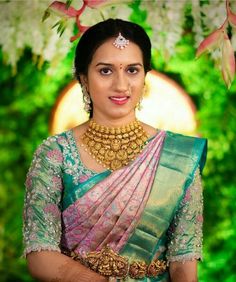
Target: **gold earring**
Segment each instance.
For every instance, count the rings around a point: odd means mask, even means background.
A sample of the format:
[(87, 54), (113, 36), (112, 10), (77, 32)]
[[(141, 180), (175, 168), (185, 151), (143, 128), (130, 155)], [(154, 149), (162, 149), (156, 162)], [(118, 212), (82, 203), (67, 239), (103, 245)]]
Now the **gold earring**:
[(147, 85), (144, 83), (143, 91), (142, 96), (144, 97), (147, 93)]
[(86, 88), (83, 84), (82, 89), (83, 96), (84, 106), (84, 110), (89, 113), (91, 109), (91, 99), (89, 93), (88, 93)]
[(135, 108), (139, 111), (141, 111), (143, 108), (142, 103), (141, 105), (143, 98), (143, 97), (142, 95), (138, 103)]
[(136, 104), (136, 109), (140, 111), (141, 109), (142, 111), (143, 107), (141, 103), (142, 103), (143, 98), (146, 94), (147, 90), (147, 88), (146, 84), (144, 84), (143, 91), (142, 90), (142, 95), (137, 105)]

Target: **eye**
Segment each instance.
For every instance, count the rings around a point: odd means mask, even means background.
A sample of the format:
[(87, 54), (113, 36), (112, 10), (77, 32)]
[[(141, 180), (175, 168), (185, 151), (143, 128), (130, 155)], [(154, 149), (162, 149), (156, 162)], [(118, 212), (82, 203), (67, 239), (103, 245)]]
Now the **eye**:
[(136, 67), (129, 67), (127, 70), (127, 72), (131, 74), (135, 74), (138, 73), (139, 69)]
[(106, 67), (99, 70), (99, 72), (103, 75), (108, 75), (112, 73), (112, 70), (109, 68)]

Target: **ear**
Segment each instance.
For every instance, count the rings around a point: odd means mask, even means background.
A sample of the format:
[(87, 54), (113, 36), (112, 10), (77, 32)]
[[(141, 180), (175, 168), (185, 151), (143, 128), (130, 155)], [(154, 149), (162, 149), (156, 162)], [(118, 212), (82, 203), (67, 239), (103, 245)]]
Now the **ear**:
[(86, 75), (80, 75), (80, 81), (83, 87), (84, 85), (85, 87), (88, 91), (88, 80)]

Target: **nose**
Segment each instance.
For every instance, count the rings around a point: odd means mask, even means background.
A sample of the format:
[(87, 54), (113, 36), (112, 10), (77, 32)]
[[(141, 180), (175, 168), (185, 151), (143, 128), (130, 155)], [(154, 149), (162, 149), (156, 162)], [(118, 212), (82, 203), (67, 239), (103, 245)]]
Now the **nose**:
[(115, 78), (115, 81), (113, 82), (115, 87), (115, 90), (118, 92), (125, 92), (123, 93), (129, 92), (129, 81), (127, 77), (123, 71), (119, 71), (121, 72), (118, 72)]

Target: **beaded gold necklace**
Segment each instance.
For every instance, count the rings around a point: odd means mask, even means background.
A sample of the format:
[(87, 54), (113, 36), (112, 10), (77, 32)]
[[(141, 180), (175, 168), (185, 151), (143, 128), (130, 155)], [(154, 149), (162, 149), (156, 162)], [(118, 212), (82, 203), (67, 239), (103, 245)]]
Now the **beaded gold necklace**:
[(88, 128), (82, 136), (82, 144), (87, 152), (99, 163), (105, 167), (113, 171), (118, 169), (126, 165), (133, 160), (141, 151), (146, 143), (148, 138), (147, 134), (144, 130), (140, 122), (137, 120), (127, 125), (120, 127), (108, 127), (101, 125), (97, 124), (94, 120), (90, 120)]

